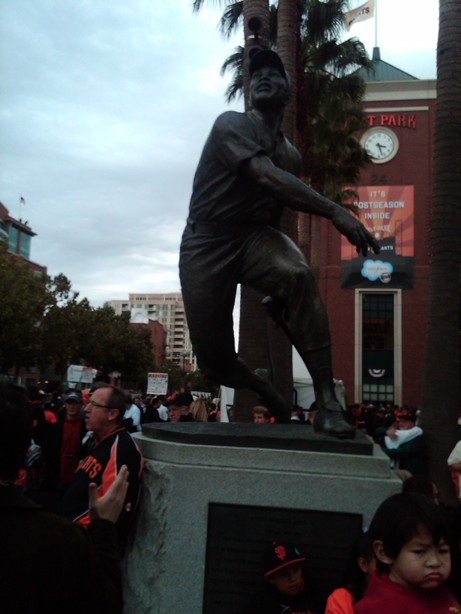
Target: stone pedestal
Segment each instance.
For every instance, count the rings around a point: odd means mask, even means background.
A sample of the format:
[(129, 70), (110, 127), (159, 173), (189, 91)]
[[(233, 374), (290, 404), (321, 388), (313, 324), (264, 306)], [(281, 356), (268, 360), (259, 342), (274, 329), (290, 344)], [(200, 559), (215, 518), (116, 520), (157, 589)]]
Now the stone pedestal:
[[(246, 510), (255, 510), (270, 518), (272, 511), (285, 514), (284, 530), (290, 525), (290, 511), (298, 516), (306, 511), (325, 514), (332, 513), (330, 524), (359, 515), (364, 526), (368, 525), (376, 508), (385, 497), (400, 490), (401, 483), (390, 470), (388, 458), (361, 432), (354, 441), (341, 441), (313, 433), (310, 427), (297, 425), (215, 424), (166, 424), (144, 425), (142, 434), (134, 435), (146, 459), (142, 498), (133, 542), (129, 546), (124, 560), (125, 576), (126, 614), (164, 614), (171, 612), (194, 614), (210, 611), (204, 604), (209, 602), (211, 575), (209, 534), (210, 520), (214, 514), (214, 526), (219, 526), (219, 515), (226, 506), (235, 506), (236, 517), (248, 517)], [(250, 545), (252, 528), (249, 519), (244, 530), (250, 533), (243, 543), (249, 542), (249, 551), (257, 546)], [(263, 520), (256, 513), (254, 530), (256, 534)], [(235, 553), (237, 567), (242, 548), (241, 542)], [(226, 531), (232, 530), (238, 535), (239, 528), (225, 526)], [(210, 565), (206, 571), (207, 551)]]

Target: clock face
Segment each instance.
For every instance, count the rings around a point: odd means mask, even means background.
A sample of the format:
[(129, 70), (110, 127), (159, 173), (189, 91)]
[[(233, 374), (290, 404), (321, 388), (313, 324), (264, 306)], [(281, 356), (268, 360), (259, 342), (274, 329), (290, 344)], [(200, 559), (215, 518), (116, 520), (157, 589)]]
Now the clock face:
[(398, 140), (396, 135), (392, 131), (385, 128), (376, 128), (368, 131), (364, 134), (361, 140), (361, 143), (375, 164), (388, 162), (397, 154), (398, 148)]

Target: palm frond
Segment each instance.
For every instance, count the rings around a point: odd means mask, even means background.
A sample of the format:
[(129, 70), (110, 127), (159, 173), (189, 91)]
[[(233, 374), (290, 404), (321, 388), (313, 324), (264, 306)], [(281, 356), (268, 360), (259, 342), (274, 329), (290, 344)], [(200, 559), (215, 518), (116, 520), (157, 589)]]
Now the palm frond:
[(226, 102), (231, 102), (240, 98), (243, 96), (244, 86), (243, 78), (243, 74), (235, 74), (231, 82), (227, 88), (225, 92)]
[(195, 12), (195, 13), (200, 11), (203, 5), (205, 0), (193, 0), (192, 7), (192, 11)]
[(225, 93), (227, 103), (239, 98), (243, 95), (244, 81), (244, 46), (239, 46), (234, 49), (234, 53), (229, 56), (222, 65), (220, 72), (222, 77), (227, 72), (232, 72), (232, 80)]
[(239, 1), (232, 2), (227, 6), (219, 22), (219, 30), (224, 37), (228, 38), (241, 26), (243, 17), (243, 0), (237, 0)]
[(226, 58), (220, 70), (221, 76), (224, 76), (226, 72), (234, 71), (243, 73), (244, 53), (244, 46), (237, 46), (232, 54)]
[(304, 17), (302, 21), (302, 35), (305, 36), (315, 45), (321, 44), (327, 40), (335, 40), (340, 36), (344, 29), (344, 12), (347, 7), (347, 0), (332, 0), (328, 2), (320, 2), (317, 0), (306, 0), (304, 8)]
[[(197, 12), (199, 12), (205, 3), (205, 0), (193, 0), (192, 5), (192, 11), (196, 13)], [(223, 4), (227, 4), (233, 0), (208, 0), (209, 3), (214, 4), (219, 6)]]

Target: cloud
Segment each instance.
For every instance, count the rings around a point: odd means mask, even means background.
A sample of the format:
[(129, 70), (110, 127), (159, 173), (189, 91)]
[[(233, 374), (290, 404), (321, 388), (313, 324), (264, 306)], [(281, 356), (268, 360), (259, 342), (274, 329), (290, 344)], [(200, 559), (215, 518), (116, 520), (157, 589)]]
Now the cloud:
[[(32, 259), (48, 267), (51, 276), (63, 272), (71, 281), (74, 289), (97, 305), (113, 298), (125, 298), (129, 292), (166, 292), (179, 290), (177, 266), (179, 244), (189, 202), (193, 178), (201, 149), (216, 116), (228, 108), (223, 97), (228, 83), (218, 74), (223, 61), (241, 41), (241, 36), (224, 42), (216, 28), (222, 8), (205, 6), (199, 14), (192, 14), (190, 0), (115, 2), (111, 0), (16, 0), (3, 3), (0, 27), (0, 68), (3, 80), (0, 95), (1, 142), (0, 147), (0, 198), (13, 216), (27, 219), (37, 235), (32, 242)], [(407, 56), (412, 45), (407, 35), (402, 43)], [(25, 208), (18, 208), (21, 194), (27, 201)], [(395, 37), (390, 37), (396, 53), (400, 53)], [(241, 101), (230, 107), (241, 111)]]
[[(226, 108), (224, 97), (225, 83), (219, 75), (219, 67), (235, 44), (222, 41), (216, 29), (219, 13), (207, 10), (193, 16), (189, 2), (153, 3), (146, 0), (133, 0), (129, 3), (115, 3), (110, 0), (62, 2), (58, 0), (17, 0), (2, 9), (2, 59), (3, 92), (1, 101), (2, 143), (1, 156), (2, 200), (13, 216), (27, 218), (37, 235), (32, 242), (32, 259), (48, 267), (51, 275), (62, 272), (69, 277), (75, 290), (96, 304), (136, 291), (155, 292), (180, 290), (177, 266), (180, 238), (187, 213), (194, 171), (202, 146), (215, 117)], [(27, 199), (26, 210), (18, 210), (19, 193)]]

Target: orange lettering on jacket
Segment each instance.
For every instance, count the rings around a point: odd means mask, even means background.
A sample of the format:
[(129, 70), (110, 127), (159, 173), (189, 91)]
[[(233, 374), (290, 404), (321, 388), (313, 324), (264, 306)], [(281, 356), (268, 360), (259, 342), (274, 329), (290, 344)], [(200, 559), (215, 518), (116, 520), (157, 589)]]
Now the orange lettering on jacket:
[(97, 459), (92, 456), (87, 456), (82, 462), (79, 468), (87, 473), (92, 480), (100, 473), (102, 469), (102, 465), (97, 461)]

